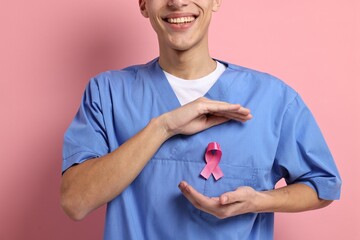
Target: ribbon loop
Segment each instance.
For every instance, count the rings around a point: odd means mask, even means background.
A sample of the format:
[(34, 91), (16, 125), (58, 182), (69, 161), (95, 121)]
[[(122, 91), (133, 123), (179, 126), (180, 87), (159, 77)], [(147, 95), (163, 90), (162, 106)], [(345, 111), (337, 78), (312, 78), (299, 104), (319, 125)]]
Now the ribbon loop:
[(207, 164), (201, 172), (200, 175), (206, 179), (208, 179), (212, 173), (216, 180), (219, 180), (222, 176), (223, 178), (223, 173), (219, 166), (220, 161), (222, 154), (222, 152), (219, 144), (215, 142), (212, 142), (208, 144), (207, 149), (205, 155), (205, 160)]

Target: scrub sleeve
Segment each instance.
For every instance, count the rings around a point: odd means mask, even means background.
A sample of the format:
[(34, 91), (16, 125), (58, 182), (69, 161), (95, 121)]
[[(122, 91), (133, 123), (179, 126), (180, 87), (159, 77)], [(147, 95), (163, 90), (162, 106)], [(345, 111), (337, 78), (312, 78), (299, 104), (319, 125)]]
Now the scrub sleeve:
[(109, 151), (105, 126), (102, 111), (101, 100), (100, 98), (98, 85), (96, 79), (92, 79), (87, 86), (79, 109), (74, 119), (65, 134), (63, 148), (63, 158), (62, 171), (65, 172), (70, 167), (76, 164), (82, 163), (86, 160), (102, 156), (108, 153)]
[(321, 199), (330, 200), (340, 199), (341, 180), (332, 156), (317, 124), (313, 116), (298, 94), (289, 106), (283, 118), (283, 122), (279, 141), (275, 159), (275, 163), (280, 173), (285, 179), (287, 184), (298, 183), (303, 183), (313, 188)]

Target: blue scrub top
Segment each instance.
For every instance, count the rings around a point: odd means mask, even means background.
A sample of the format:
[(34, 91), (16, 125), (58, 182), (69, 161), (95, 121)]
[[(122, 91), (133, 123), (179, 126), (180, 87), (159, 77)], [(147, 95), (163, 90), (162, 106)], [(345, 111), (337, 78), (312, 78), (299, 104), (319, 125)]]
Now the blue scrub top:
[[(341, 180), (333, 159), (318, 126), (311, 113), (297, 93), (283, 82), (270, 75), (223, 62), (227, 66), (226, 70), (205, 96), (206, 98), (240, 104), (252, 110), (254, 118), (246, 123), (231, 121), (190, 136), (179, 135), (170, 139), (163, 144), (139, 175), (120, 195), (108, 203), (104, 239), (108, 240), (117, 239), (155, 240), (164, 239), (180, 240), (189, 239), (273, 239), (274, 213), (249, 213), (222, 220), (195, 208), (182, 194), (177, 186), (181, 180), (185, 180), (200, 192), (208, 196), (218, 196), (225, 192), (234, 190), (240, 186), (249, 186), (259, 191), (273, 189), (276, 183), (283, 177), (288, 184), (302, 183), (312, 187), (322, 199), (338, 199), (340, 195)], [(79, 111), (65, 134), (63, 153), (63, 171), (74, 165), (95, 157), (99, 157), (113, 151), (147, 125), (151, 119), (179, 107), (179, 103), (156, 59), (146, 64), (134, 66), (122, 70), (105, 72), (92, 79), (86, 88)], [(205, 164), (204, 155), (208, 143), (214, 141), (220, 143), (223, 154), (219, 165), (225, 176), (216, 182), (212, 176), (207, 181), (199, 175)]]

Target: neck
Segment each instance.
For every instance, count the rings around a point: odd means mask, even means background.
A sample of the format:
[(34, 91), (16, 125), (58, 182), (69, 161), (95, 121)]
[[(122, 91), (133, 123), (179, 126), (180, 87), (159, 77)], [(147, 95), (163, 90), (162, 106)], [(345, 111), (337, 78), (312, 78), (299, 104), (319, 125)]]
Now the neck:
[(213, 72), (216, 68), (216, 63), (210, 56), (207, 45), (201, 49), (198, 48), (182, 51), (171, 49), (164, 49), (160, 48), (160, 52), (159, 63), (163, 70), (173, 75), (183, 79), (188, 79), (188, 80), (201, 78)]

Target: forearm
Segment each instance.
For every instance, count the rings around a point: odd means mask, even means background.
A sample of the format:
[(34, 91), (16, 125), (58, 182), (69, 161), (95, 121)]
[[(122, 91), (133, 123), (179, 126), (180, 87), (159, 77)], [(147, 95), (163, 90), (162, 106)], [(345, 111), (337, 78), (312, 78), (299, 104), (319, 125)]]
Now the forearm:
[(149, 160), (163, 143), (169, 137), (160, 125), (158, 118), (150, 122), (145, 128), (114, 151), (109, 154), (99, 158), (93, 159), (72, 167), (65, 172), (62, 179), (61, 190), (61, 204), (66, 213), (72, 218), (76, 220), (82, 219), (93, 210), (110, 201), (122, 192), (136, 177), (144, 167)]
[(304, 184), (298, 183), (296, 184), (292, 184), (281, 188), (275, 189), (270, 191), (258, 192), (258, 196), (256, 202), (257, 212), (299, 212), (317, 209), (328, 205), (333, 201), (319, 199), (316, 192), (310, 187)]

